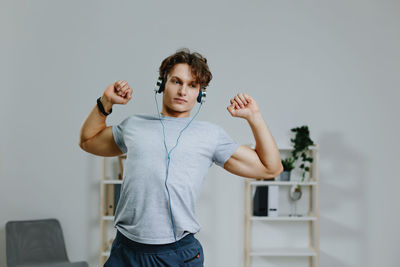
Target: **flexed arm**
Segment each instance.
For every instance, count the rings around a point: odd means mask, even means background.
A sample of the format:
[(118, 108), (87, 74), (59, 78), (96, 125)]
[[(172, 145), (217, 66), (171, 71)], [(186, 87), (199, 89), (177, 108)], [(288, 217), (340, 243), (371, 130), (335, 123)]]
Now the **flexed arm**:
[[(123, 153), (113, 139), (112, 126), (106, 126), (106, 116), (98, 108), (96, 104), (86, 119), (81, 128), (80, 133), (79, 145), (84, 151), (101, 156), (115, 156), (120, 155)], [(129, 102), (132, 96), (132, 90), (126, 81), (117, 81), (106, 88), (100, 100), (104, 106), (105, 112), (109, 113), (109, 112), (114, 104), (122, 104), (124, 105)]]
[(247, 120), (253, 133), (256, 143), (255, 149), (254, 150), (246, 146), (241, 145), (227, 161), (224, 166), (226, 170), (237, 175), (250, 178), (264, 179), (273, 178), (280, 174), (283, 170), (279, 150), (272, 135), (263, 119), (256, 102), (253, 98), (248, 95), (243, 93), (239, 93), (234, 98), (230, 100), (231, 105), (226, 108), (233, 117), (243, 118)]

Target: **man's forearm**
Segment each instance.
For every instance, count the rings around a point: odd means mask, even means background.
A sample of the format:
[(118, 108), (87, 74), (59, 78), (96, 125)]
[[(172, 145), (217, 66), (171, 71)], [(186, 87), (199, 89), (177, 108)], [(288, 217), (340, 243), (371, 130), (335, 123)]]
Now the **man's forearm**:
[(262, 117), (261, 113), (257, 113), (247, 119), (247, 120), (252, 130), (256, 143), (255, 150), (264, 166), (272, 173), (279, 173), (283, 171), (283, 167), (281, 162), (280, 153), (275, 141), (266, 124)]
[[(106, 116), (100, 112), (100, 111), (96, 104), (89, 115), (86, 119), (81, 128), (80, 135), (80, 144), (81, 144), (95, 136), (99, 133), (104, 129), (106, 128)], [(109, 102), (103, 99), (103, 97), (102, 96), (101, 101), (103, 104), (105, 111), (108, 112), (112, 108), (112, 104)]]

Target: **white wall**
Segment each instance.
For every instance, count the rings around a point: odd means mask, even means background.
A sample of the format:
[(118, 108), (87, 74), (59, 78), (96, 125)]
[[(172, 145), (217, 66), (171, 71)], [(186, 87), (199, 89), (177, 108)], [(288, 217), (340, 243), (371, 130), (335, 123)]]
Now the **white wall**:
[[(5, 222), (12, 220), (33, 219), (54, 217), (59, 219), (63, 228), (69, 257), (72, 261), (87, 260), (91, 266), (97, 266), (99, 201), (100, 159), (81, 150), (78, 145), (80, 127), (106, 86), (119, 79), (127, 80), (134, 88), (133, 101), (126, 106), (116, 106), (107, 121), (109, 125), (117, 123), (130, 114), (155, 112), (152, 90), (161, 60), (184, 45), (207, 56), (214, 77), (208, 91), (207, 102), (197, 119), (212, 121), (221, 125), (239, 143), (248, 143), (254, 140), (247, 122), (230, 116), (226, 109), (230, 98), (239, 92), (246, 92), (257, 100), (268, 126), (280, 147), (288, 146), (292, 137), (291, 128), (306, 124), (311, 129), (311, 137), (321, 148), (320, 158), (321, 266), (398, 266), (400, 259), (398, 248), (400, 241), (397, 189), (400, 185), (396, 170), (399, 162), (398, 116), (400, 53), (400, 5), (397, 1), (142, 1), (0, 1), (0, 79), (1, 83), (0, 110), (0, 265), (5, 267)], [(210, 170), (198, 206), (198, 218), (203, 228), (197, 236), (204, 246), (206, 266), (243, 266), (243, 178), (231, 174), (214, 165)]]

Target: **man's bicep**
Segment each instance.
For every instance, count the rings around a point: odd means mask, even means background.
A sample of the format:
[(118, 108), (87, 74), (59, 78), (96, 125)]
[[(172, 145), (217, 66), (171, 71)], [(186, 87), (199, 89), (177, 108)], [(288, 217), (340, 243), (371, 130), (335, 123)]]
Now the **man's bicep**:
[(123, 153), (115, 141), (114, 138), (112, 130), (112, 126), (108, 126), (98, 134), (84, 143), (82, 148), (86, 151), (90, 153), (95, 155), (108, 157), (109, 156), (117, 156), (123, 154)]
[(270, 174), (269, 175), (267, 168), (263, 165), (256, 152), (256, 151), (248, 147), (249, 146), (240, 145), (233, 155), (226, 161), (224, 165), (224, 169), (236, 175), (249, 178), (266, 179), (276, 177)]

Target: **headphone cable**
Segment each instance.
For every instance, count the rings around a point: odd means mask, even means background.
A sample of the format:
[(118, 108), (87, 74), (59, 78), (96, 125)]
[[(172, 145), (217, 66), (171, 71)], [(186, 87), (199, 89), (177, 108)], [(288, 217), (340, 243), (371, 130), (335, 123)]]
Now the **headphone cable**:
[(166, 177), (165, 182), (165, 186), (167, 190), (169, 199), (169, 206), (171, 222), (173, 230), (175, 242), (176, 246), (180, 246), (177, 241), (176, 238), (175, 228), (173, 219), (171, 203), (170, 195), (169, 190), (167, 184), (168, 175), (170, 160), (171, 159), (170, 155), (173, 150), (177, 145), (180, 137), (183, 132), (189, 125), (197, 115), (198, 114), (203, 103), (202, 101), (199, 106), (198, 110), (195, 115), (189, 122), (180, 132), (175, 145), (169, 152), (166, 145), (165, 128), (163, 121), (161, 119), (160, 113), (159, 111), (158, 104), (156, 96), (157, 92), (155, 92), (154, 96), (155, 98), (158, 116), (163, 128), (164, 146), (167, 153), (168, 162), (167, 163)]

